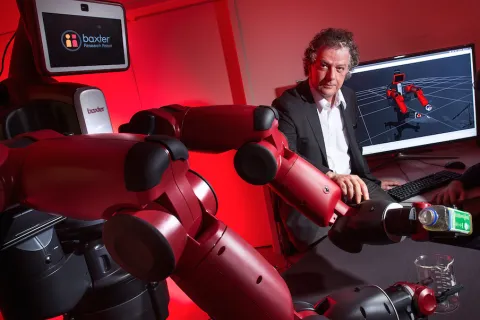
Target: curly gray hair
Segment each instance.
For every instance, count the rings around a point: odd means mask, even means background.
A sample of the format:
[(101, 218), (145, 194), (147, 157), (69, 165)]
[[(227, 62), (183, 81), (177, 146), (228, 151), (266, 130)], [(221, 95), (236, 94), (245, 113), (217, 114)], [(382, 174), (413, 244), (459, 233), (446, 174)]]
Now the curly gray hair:
[(329, 28), (322, 30), (314, 36), (304, 53), (303, 63), (305, 76), (309, 75), (310, 66), (315, 63), (317, 56), (317, 51), (320, 47), (325, 46), (331, 48), (341, 48), (345, 47), (349, 49), (350, 55), (349, 71), (359, 65), (359, 53), (358, 48), (354, 41), (352, 32), (344, 29)]

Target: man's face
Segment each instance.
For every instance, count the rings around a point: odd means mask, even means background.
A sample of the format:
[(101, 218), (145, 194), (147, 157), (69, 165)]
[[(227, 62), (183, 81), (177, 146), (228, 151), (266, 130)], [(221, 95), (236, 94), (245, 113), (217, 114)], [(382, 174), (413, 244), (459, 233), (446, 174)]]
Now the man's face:
[(332, 99), (343, 84), (349, 68), (350, 56), (349, 49), (344, 47), (340, 48), (336, 48), (320, 47), (317, 51), (317, 58), (314, 64), (311, 65), (310, 69), (309, 80), (312, 87), (317, 89), (322, 96), (331, 102)]

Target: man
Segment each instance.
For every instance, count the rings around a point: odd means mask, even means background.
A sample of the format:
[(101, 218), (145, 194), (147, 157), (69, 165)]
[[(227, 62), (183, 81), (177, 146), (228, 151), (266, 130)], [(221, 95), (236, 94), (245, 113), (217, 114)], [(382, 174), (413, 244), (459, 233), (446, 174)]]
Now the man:
[[(304, 71), (308, 79), (299, 83), (295, 88), (286, 91), (271, 103), (280, 113), (279, 128), (287, 138), (290, 148), (311, 163), (338, 184), (347, 200), (356, 203), (370, 199), (384, 199), (395, 202), (384, 190), (400, 184), (394, 181), (379, 181), (371, 173), (358, 145), (355, 135), (355, 130), (357, 123), (357, 103), (355, 93), (350, 89), (342, 85), (350, 75), (350, 71), (359, 64), (359, 54), (351, 32), (346, 30), (329, 28), (321, 31), (313, 38), (304, 54)], [(278, 208), (289, 233), (290, 238), (296, 247), (301, 250), (315, 243), (327, 234), (329, 228), (320, 228), (298, 212), (280, 201)]]

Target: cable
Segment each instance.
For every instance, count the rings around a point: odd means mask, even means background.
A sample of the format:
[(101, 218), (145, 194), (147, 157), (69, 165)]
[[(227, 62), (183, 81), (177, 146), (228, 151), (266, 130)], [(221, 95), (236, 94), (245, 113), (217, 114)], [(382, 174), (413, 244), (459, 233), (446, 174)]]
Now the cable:
[(6, 54), (9, 47), (11, 43), (14, 39), (16, 35), (16, 32), (14, 32), (12, 36), (8, 42), (4, 50), (2, 57), (0, 71), (0, 77), (3, 73), (5, 64)]
[(398, 167), (404, 176), (405, 176), (406, 180), (406, 181), (410, 181), (409, 177), (408, 176), (404, 170), (403, 169), (399, 162), (400, 161), (395, 161)]
[(378, 169), (385, 166), (390, 163), (391, 163), (391, 160), (386, 160), (388, 161), (384, 161), (378, 165), (374, 166), (375, 167), (370, 168), (370, 170), (372, 173), (376, 171)]
[(137, 93), (139, 100), (140, 106), (143, 110), (143, 102), (140, 93), (139, 85), (138, 83), (136, 74), (132, 59), (130, 59), (130, 68), (131, 68)]
[[(412, 165), (415, 166), (415, 167), (423, 172), (424, 176), (426, 176), (430, 174), (430, 172), (426, 172), (424, 167), (419, 164), (420, 163), (415, 162), (411, 162)], [(417, 159), (411, 159), (414, 160), (419, 160)]]
[(256, 246), (253, 248), (258, 249), (268, 249), (273, 248), (273, 245), (264, 245), (262, 246)]
[(443, 168), (446, 166), (442, 165), (436, 164), (428, 162), (418, 159), (413, 159), (415, 160), (428, 165), (441, 167)]

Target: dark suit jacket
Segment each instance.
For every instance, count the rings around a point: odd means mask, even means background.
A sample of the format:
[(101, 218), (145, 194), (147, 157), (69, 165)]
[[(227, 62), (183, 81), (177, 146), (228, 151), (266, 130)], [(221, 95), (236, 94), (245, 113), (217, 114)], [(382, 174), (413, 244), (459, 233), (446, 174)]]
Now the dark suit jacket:
[[(315, 101), (311, 92), (308, 80), (300, 82), (296, 87), (285, 91), (279, 98), (274, 100), (272, 104), (278, 111), (280, 116), (279, 123), (279, 129), (286, 136), (290, 149), (304, 158), (324, 173), (330, 171), (326, 155), (324, 139)], [(341, 90), (347, 105), (345, 111), (342, 105), (340, 108), (349, 144), (349, 151), (352, 173), (379, 186), (380, 182), (372, 175), (358, 145), (355, 134), (355, 129), (357, 125), (357, 101), (354, 91), (343, 86)], [(329, 228), (320, 228), (296, 211), (281, 201), (277, 202), (277, 208), (288, 231), (290, 238), (297, 248), (300, 249), (313, 243), (327, 234)]]

